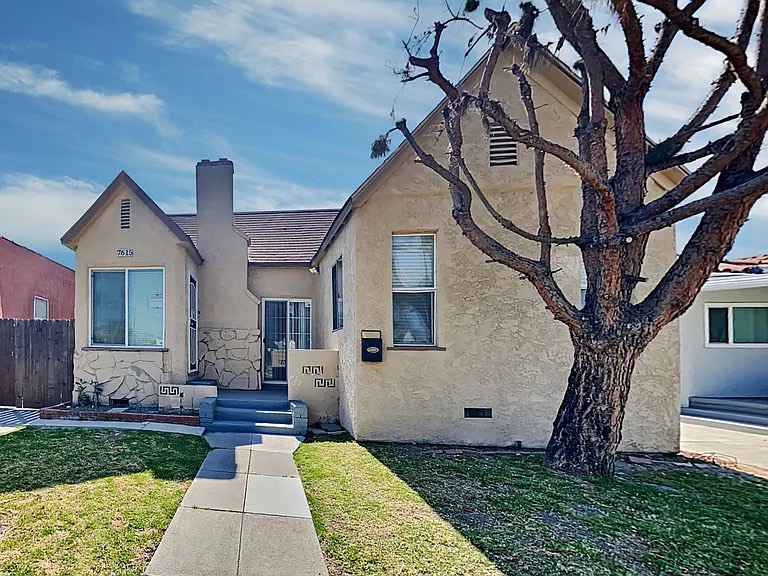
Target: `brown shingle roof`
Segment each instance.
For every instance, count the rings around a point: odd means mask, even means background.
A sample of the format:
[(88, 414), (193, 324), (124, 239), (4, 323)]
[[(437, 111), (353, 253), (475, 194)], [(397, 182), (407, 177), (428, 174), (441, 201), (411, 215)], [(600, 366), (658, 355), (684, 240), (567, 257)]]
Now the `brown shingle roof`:
[(723, 260), (718, 267), (719, 272), (739, 272), (750, 271), (755, 268), (768, 266), (768, 254), (765, 254), (749, 257)]
[[(317, 210), (300, 210), (249, 212), (236, 212), (233, 217), (233, 224), (249, 238), (248, 259), (250, 263), (266, 265), (308, 265), (320, 246), (334, 219), (339, 211), (335, 209), (319, 209)], [(197, 214), (168, 215), (196, 244), (197, 240)]]

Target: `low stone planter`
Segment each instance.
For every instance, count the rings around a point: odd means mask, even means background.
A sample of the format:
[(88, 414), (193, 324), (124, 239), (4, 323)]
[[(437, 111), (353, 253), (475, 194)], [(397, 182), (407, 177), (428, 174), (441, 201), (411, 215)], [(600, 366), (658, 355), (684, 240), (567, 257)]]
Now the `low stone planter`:
[(56, 419), (98, 421), (145, 422), (151, 422), (175, 424), (194, 426), (200, 426), (200, 419), (198, 414), (173, 414), (149, 412), (108, 411), (102, 410), (82, 410), (74, 409), (68, 405), (64, 404), (40, 409), (39, 413), (41, 419)]

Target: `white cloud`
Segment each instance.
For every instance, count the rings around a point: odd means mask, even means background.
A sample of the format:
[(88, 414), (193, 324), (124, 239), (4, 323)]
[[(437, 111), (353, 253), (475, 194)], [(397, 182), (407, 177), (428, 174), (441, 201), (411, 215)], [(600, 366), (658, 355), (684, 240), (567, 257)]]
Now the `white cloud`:
[[(241, 158), (226, 140), (212, 135), (208, 140), (217, 142), (216, 149), (234, 162), (234, 193), (235, 209), (243, 211), (256, 210), (291, 209), (339, 207), (349, 194), (341, 190), (308, 186), (280, 177), (261, 167)], [(141, 162), (144, 168), (167, 181), (172, 181), (180, 187), (189, 186), (188, 193), (166, 198), (153, 197), (164, 210), (170, 213), (195, 212), (194, 172), (197, 160), (187, 156), (136, 146), (126, 149), (127, 155)]]
[[(399, 38), (406, 38), (412, 24), (413, 5), (405, 1), (379, 0), (328, 0), (323, 2), (294, 0), (205, 0), (190, 7), (172, 0), (132, 0), (129, 7), (136, 13), (160, 23), (169, 29), (165, 41), (176, 46), (187, 45), (213, 47), (231, 64), (241, 69), (250, 80), (261, 84), (290, 87), (318, 94), (343, 107), (367, 114), (385, 116), (390, 112), (394, 96), (399, 92), (399, 82), (388, 67), (405, 61)], [(422, 83), (412, 86), (398, 104), (409, 112), (414, 106), (422, 111), (424, 104), (435, 100), (436, 92)], [(423, 16), (422, 23), (431, 21)]]
[(167, 122), (163, 117), (165, 106), (164, 101), (154, 94), (146, 94), (125, 92), (115, 93), (106, 93), (90, 89), (76, 88), (61, 78), (57, 71), (45, 68), (7, 62), (0, 62), (0, 90), (56, 100), (70, 105), (102, 112), (135, 116), (157, 125), (162, 129), (168, 128)]
[(54, 178), (45, 178), (30, 174), (20, 173), (11, 173), (0, 178), (0, 229), (3, 235), (15, 241), (37, 249), (48, 250), (57, 248), (60, 244), (60, 238), (90, 206), (96, 199), (103, 188), (91, 182), (68, 177)]

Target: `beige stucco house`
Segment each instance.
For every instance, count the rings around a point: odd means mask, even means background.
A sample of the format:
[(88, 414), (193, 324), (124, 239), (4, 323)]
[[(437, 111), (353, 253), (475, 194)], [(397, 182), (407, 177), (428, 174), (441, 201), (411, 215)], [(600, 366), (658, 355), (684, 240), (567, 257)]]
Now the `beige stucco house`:
[[(402, 145), (368, 177), (339, 210), (233, 213), (233, 165), (229, 160), (203, 161), (197, 164), (197, 214), (167, 215), (123, 172), (61, 240), (76, 252), (76, 378), (104, 383), (106, 401), (157, 404), (162, 386), (207, 380), (215, 395), (213, 423), (238, 422), (223, 430), (277, 423), (288, 429), (307, 416), (291, 404), (292, 414), (247, 417), (249, 410), (280, 412), (281, 407), (246, 402), (248, 390), (308, 403), (310, 420), (334, 418), (360, 439), (498, 445), (545, 446), (565, 385), (573, 350), (565, 328), (553, 321), (533, 288), (510, 270), (490, 262), (463, 237), (451, 217), (451, 201), (443, 182), (414, 160), (413, 152)], [(624, 427), (624, 450), (673, 451), (678, 449), (679, 353), (677, 325), (665, 329), (639, 361)], [(470, 110), (465, 123), (465, 149), (468, 164), (495, 205), (532, 230), (537, 222), (532, 152), (486, 132), (478, 115)], [(543, 59), (530, 75), (543, 134), (572, 148), (580, 88), (571, 72), (553, 59)], [(565, 236), (577, 230), (580, 204), (579, 181), (571, 171), (553, 160), (546, 165), (554, 233)], [(577, 249), (556, 246), (553, 257), (560, 284), (573, 302), (580, 302), (581, 262)], [(644, 275), (652, 286), (674, 259), (674, 232), (670, 229), (653, 234)], [(424, 148), (438, 156), (447, 149), (438, 106), (414, 131)], [(493, 91), (515, 115), (525, 118), (514, 76), (498, 72)], [(505, 241), (531, 256), (536, 248), (497, 228), (478, 207), (476, 217)], [(647, 184), (653, 196), (674, 185), (680, 173), (656, 173)], [(338, 351), (328, 356), (302, 356), (302, 349)], [(478, 66), (462, 82), (470, 86), (480, 81)], [(362, 339), (363, 335), (382, 335), (382, 345)], [(511, 64), (514, 55), (510, 49), (499, 69)], [(326, 394), (321, 408), (317, 394)]]

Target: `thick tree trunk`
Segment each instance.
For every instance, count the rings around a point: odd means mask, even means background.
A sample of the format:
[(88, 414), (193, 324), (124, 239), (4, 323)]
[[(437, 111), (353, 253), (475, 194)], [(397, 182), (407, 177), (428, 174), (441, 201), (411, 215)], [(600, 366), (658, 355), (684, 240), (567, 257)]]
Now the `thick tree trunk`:
[(554, 423), (553, 432), (546, 450), (546, 463), (554, 468), (570, 472), (592, 475), (608, 476), (613, 475), (616, 451), (621, 440), (621, 429), (635, 361), (644, 347), (633, 338), (626, 336), (604, 341), (574, 339), (574, 360), (569, 377), (567, 390)]

